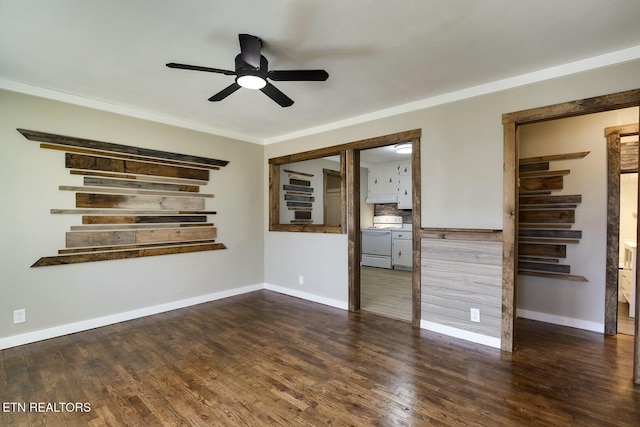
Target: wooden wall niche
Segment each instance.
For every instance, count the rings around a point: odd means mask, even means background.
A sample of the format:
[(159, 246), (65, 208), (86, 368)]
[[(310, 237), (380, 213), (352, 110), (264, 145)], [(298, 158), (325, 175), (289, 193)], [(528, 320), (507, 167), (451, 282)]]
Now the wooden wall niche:
[(215, 195), (200, 193), (200, 187), (208, 183), (210, 171), (226, 166), (228, 161), (83, 139), (28, 130), (17, 129), (28, 140), (41, 142), (41, 148), (65, 151), (65, 165), (72, 175), (82, 175), (83, 186), (59, 186), (59, 191), (75, 191), (75, 209), (51, 209), (51, 214), (67, 214), (82, 215), (82, 225), (71, 226), (71, 230), (66, 233), (66, 248), (58, 250), (58, 256), (42, 257), (30, 267), (36, 267), (172, 254), (226, 249), (225, 244), (216, 242), (217, 228), (206, 218), (217, 213), (206, 209), (205, 200)]
[(551, 170), (550, 166), (553, 161), (580, 159), (589, 154), (589, 151), (519, 159), (519, 181), (518, 274), (575, 281), (587, 282), (586, 277), (571, 274), (571, 266), (560, 261), (566, 258), (566, 244), (578, 244), (582, 236), (582, 231), (572, 229), (575, 219), (575, 210), (582, 200), (582, 195), (553, 195), (553, 192), (562, 190), (564, 185), (564, 177), (570, 174), (570, 170)]

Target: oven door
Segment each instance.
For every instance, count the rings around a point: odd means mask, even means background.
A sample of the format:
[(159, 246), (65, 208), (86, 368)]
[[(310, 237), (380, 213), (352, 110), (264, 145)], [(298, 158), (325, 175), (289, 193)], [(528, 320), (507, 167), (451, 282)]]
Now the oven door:
[(362, 254), (364, 255), (391, 256), (392, 250), (392, 234), (390, 230), (362, 230), (362, 238), (361, 242), (362, 250)]

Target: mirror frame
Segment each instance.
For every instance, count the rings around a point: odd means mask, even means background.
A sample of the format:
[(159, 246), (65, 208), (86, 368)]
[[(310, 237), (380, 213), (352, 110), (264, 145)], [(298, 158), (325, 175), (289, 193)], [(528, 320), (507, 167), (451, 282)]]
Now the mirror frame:
[[(300, 232), (327, 233), (346, 234), (347, 227), (346, 224), (347, 219), (346, 208), (346, 173), (345, 150), (341, 147), (329, 147), (268, 159), (269, 171), (269, 231)], [(319, 159), (336, 155), (340, 155), (340, 175), (342, 179), (341, 188), (341, 225), (309, 224), (281, 224), (279, 219), (280, 201), (280, 166), (284, 164), (293, 163), (302, 161)]]

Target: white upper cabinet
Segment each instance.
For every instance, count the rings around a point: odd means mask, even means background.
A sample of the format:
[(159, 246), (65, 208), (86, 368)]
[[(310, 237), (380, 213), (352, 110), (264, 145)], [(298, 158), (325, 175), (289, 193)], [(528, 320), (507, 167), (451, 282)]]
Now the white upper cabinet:
[(411, 194), (411, 160), (374, 164), (368, 170), (368, 203), (398, 203), (398, 209), (412, 209)]

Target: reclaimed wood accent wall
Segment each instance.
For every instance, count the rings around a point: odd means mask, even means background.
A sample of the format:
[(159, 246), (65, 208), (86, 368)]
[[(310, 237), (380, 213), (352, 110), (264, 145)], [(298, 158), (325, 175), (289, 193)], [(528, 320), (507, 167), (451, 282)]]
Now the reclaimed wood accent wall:
[[(421, 320), (497, 338), (501, 338), (502, 280), (502, 232), (497, 230), (422, 228), (420, 233), (421, 239)], [(470, 317), (470, 308), (480, 309), (480, 322), (471, 322)]]
[(206, 210), (206, 199), (214, 198), (213, 194), (200, 193), (200, 187), (208, 183), (211, 171), (227, 165), (227, 161), (52, 134), (22, 129), (17, 129), (26, 139), (41, 142), (41, 148), (65, 151), (65, 166), (71, 174), (83, 176), (83, 186), (59, 186), (59, 191), (75, 191), (75, 209), (50, 209), (51, 214), (69, 214), (82, 215), (82, 225), (73, 226), (66, 234), (66, 248), (58, 250), (58, 255), (40, 258), (32, 267), (57, 265), (225, 249), (225, 244), (216, 242), (217, 228), (207, 220), (208, 215), (215, 215), (216, 211)]
[(519, 171), (518, 254), (518, 274), (566, 280), (588, 282), (585, 277), (578, 275), (571, 275), (571, 266), (560, 262), (567, 257), (566, 244), (578, 244), (582, 236), (582, 231), (572, 229), (575, 222), (575, 210), (582, 200), (582, 195), (554, 195), (553, 191), (563, 190), (565, 177), (570, 174), (570, 170), (551, 170), (551, 164), (555, 161), (585, 158), (589, 151), (519, 159)]
[(294, 218), (290, 220), (290, 224), (309, 224), (313, 223), (312, 216), (313, 205), (315, 198), (313, 195), (314, 189), (311, 185), (310, 179), (315, 175), (312, 174), (284, 169), (282, 171), (289, 177), (289, 184), (283, 184), (284, 195), (284, 199), (287, 205), (288, 209), (294, 213)]

